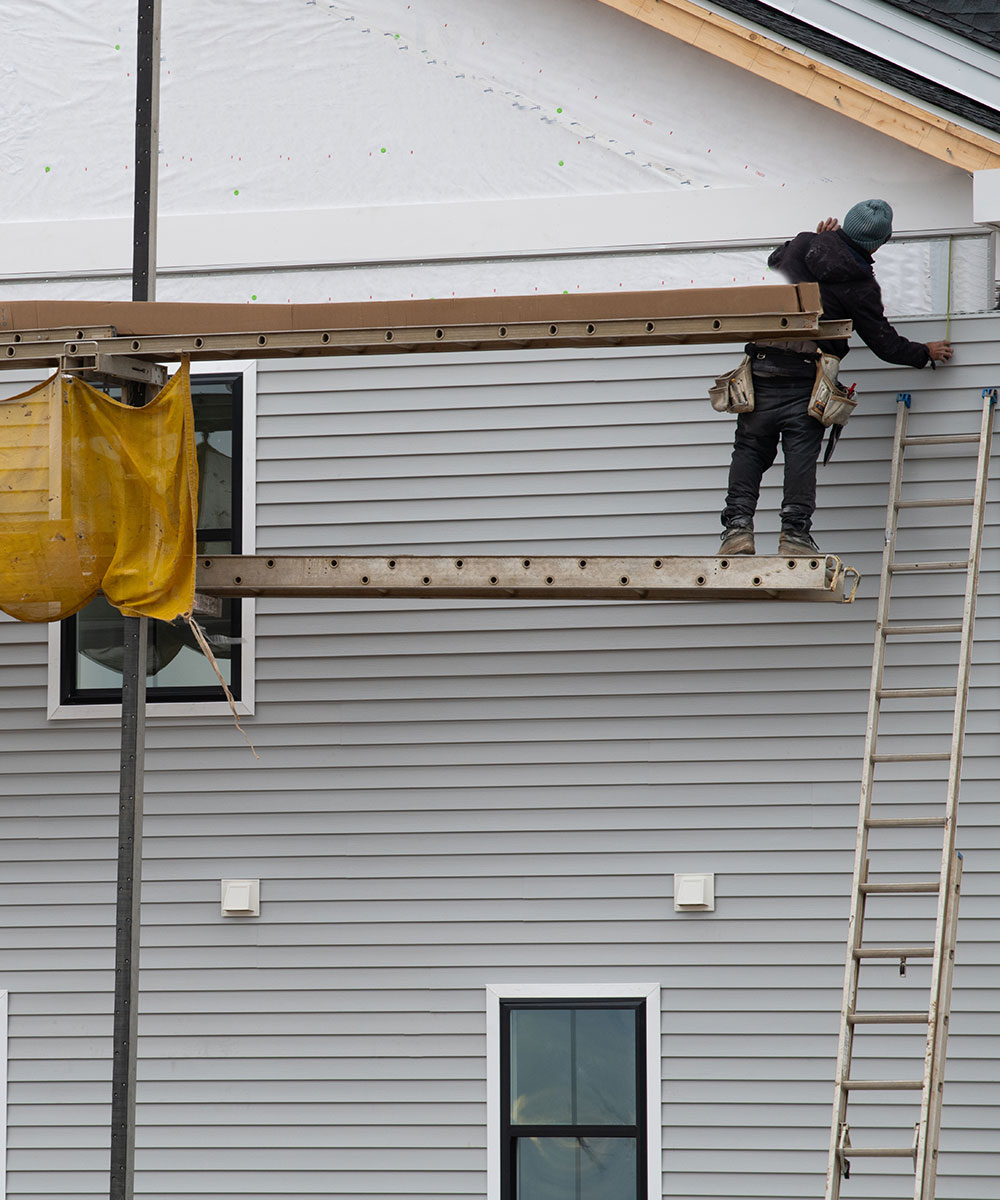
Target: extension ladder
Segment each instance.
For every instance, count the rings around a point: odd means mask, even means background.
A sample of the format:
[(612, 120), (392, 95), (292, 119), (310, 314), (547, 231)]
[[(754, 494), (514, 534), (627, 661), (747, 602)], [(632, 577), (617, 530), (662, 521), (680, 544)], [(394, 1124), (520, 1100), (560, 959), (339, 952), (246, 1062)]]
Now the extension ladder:
[[(914, 1200), (934, 1200), (943, 1085), (962, 862), (956, 847), (956, 821), (968, 697), (972, 646), (996, 389), (983, 391), (983, 412), (979, 434), (909, 435), (910, 396), (902, 393), (898, 400), (868, 713), (826, 1193), (826, 1200), (840, 1200), (842, 1183), (850, 1178), (853, 1159), (905, 1159), (907, 1177), (912, 1163)], [(904, 452), (909, 448), (965, 443), (977, 445), (976, 477), (971, 497), (902, 499)], [(911, 703), (942, 696), (954, 698), (950, 751), (882, 754), (879, 749), (879, 725), (883, 701)], [(897, 534), (902, 510), (971, 507), (968, 558), (945, 561), (907, 561), (897, 558)], [(889, 623), (893, 585), (914, 573), (965, 572), (964, 602), (960, 618), (937, 624)], [(886, 672), (906, 673), (906, 666), (887, 667), (887, 642), (913, 638), (926, 647), (928, 660), (941, 649), (942, 635), (958, 635), (957, 674), (953, 687), (885, 687)], [(903, 977), (913, 959), (930, 965), (927, 1005), (922, 1011), (884, 1011), (868, 1007), (869, 974), (862, 989), (861, 966), (885, 969), (896, 962)], [(932, 813), (885, 783), (890, 798), (873, 804), (876, 767), (884, 763), (930, 763), (948, 762), (946, 794), (934, 802)], [(862, 1030), (885, 1031), (894, 1026), (905, 1042), (908, 1027), (918, 1027), (913, 1070), (910, 1078), (857, 1078), (870, 1047), (865, 1045)], [(884, 878), (895, 869), (899, 848), (881, 847), (894, 830), (904, 843), (914, 843), (936, 828), (943, 832), (940, 867), (937, 877), (902, 880)], [(894, 1119), (908, 1092), (916, 1120), (895, 1145), (853, 1144), (848, 1112), (863, 1108), (862, 1118), (881, 1111)], [(881, 935), (893, 921), (898, 926), (925, 925), (929, 935), (923, 944), (906, 944), (907, 933), (886, 943)], [(867, 941), (864, 926), (869, 898), (878, 935)], [(883, 978), (871, 990), (887, 986)], [(896, 912), (878, 912), (880, 905)], [(888, 1123), (881, 1116), (871, 1124)]]

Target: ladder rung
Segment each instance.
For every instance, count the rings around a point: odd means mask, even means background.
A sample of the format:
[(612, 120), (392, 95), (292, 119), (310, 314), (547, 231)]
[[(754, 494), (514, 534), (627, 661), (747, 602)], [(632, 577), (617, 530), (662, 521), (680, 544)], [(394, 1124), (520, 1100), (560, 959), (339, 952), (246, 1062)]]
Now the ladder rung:
[(848, 1021), (849, 1025), (874, 1024), (928, 1024), (930, 1019), (929, 1014), (925, 1012), (870, 1012), (866, 1013), (853, 1013), (848, 1015)]
[(947, 435), (908, 435), (903, 438), (903, 445), (929, 445), (952, 444), (966, 444), (977, 443), (981, 440), (979, 434), (951, 434)]
[(887, 883), (879, 883), (863, 882), (860, 886), (861, 892), (865, 894), (902, 894), (935, 893), (939, 892), (939, 882), (932, 880), (927, 881), (907, 881)]
[(953, 696), (957, 695), (957, 687), (923, 687), (921, 688), (887, 688), (877, 690), (877, 696), (881, 699), (918, 698)]
[(963, 629), (962, 623), (950, 623), (948, 624), (906, 625), (894, 626), (887, 626), (884, 630), (884, 636), (937, 634), (946, 633), (961, 633)]
[(897, 501), (896, 509), (911, 509), (956, 506), (971, 506), (975, 502), (973, 497), (950, 497), (948, 498), (926, 498), (902, 501)]
[(868, 1091), (883, 1090), (923, 1090), (923, 1080), (864, 1080), (844, 1079), (839, 1086), (846, 1090), (864, 1090)]
[(910, 572), (938, 572), (958, 570), (967, 570), (969, 566), (969, 559), (963, 560), (949, 560), (907, 563), (898, 563), (894, 562), (889, 565), (889, 571), (893, 573)]
[(863, 1148), (849, 1147), (838, 1151), (842, 1158), (850, 1159), (855, 1158), (914, 1158), (914, 1147), (909, 1148), (895, 1147), (871, 1147)]
[(884, 828), (925, 828), (942, 827), (946, 825), (947, 818), (941, 816), (937, 817), (878, 818), (868, 818), (865, 823), (867, 828), (871, 829)]
[(872, 755), (872, 761), (876, 763), (945, 761), (950, 760), (950, 752), (940, 752), (936, 753), (905, 753), (895, 754), (889, 753)]
[(853, 951), (854, 957), (859, 959), (864, 958), (893, 960), (902, 958), (906, 959), (915, 958), (929, 958), (934, 956), (935, 946), (922, 946), (874, 947), (859, 947)]

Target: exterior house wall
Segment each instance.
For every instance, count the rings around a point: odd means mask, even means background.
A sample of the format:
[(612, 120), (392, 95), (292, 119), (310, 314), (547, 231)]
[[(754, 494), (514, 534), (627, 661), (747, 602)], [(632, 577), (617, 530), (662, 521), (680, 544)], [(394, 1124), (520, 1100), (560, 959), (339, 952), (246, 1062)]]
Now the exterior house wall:
[[(951, 316), (954, 363), (919, 375), (852, 353), (862, 404), (821, 483), (817, 539), (866, 576), (855, 605), (259, 601), (256, 619), (256, 763), (227, 718), (152, 718), (147, 734), (136, 1193), (148, 1200), (439, 1197), (479, 1200), (487, 1194), (487, 987), (660, 986), (664, 1197), (793, 1200), (822, 1192), (895, 395), (913, 392), (915, 417), (972, 430), (983, 387), (998, 385), (996, 314)], [(956, 271), (973, 217), (969, 176), (597, 5), (577, 0), (480, 4), (359, 0), (336, 6), (258, 4), (235, 29), (227, 6), (175, 2), (164, 16), (160, 299), (277, 300), (659, 286), (667, 258), (702, 285), (734, 282), (759, 249), (866, 195), (887, 194), (903, 233), (938, 237), (927, 258), (907, 258), (889, 280), (893, 311), (919, 291), (924, 311), (979, 309), (986, 286), (940, 287), (943, 255)], [(259, 552), (705, 554), (714, 552), (732, 426), (705, 403), (706, 381), (732, 362), (734, 348), (436, 356), (259, 364), (256, 515)], [(46, 721), (47, 630), (0, 618), (0, 988), (9, 1005), (6, 1195), (15, 1200), (106, 1194), (108, 1172), (119, 727), (113, 720)], [(0, 162), (15, 184), (0, 197), (0, 296), (127, 296), (134, 47), (117, 5), (14, 2), (8, 14), (11, 107), (0, 131)], [(959, 838), (965, 861), (938, 1200), (993, 1200), (1000, 1174), (996, 877), (1000, 856), (996, 711), (1000, 705), (1000, 511), (989, 505)], [(935, 34), (911, 65), (985, 99), (996, 78), (995, 54), (961, 55)], [(868, 31), (885, 11), (872, 0), (797, 5), (818, 27)], [(945, 699), (891, 721), (897, 748), (926, 748), (950, 722)], [(716, 912), (674, 913), (672, 876), (683, 871), (716, 872)], [(941, 509), (903, 542), (945, 552), (961, 546), (962, 509)], [(960, 494), (964, 463), (947, 447), (915, 468), (927, 494)], [(882, 794), (930, 807), (942, 792), (925, 768), (893, 767)], [(222, 919), (219, 880), (260, 878), (260, 919)], [(946, 650), (934, 641), (897, 649), (916, 682), (939, 682)], [(906, 600), (915, 619), (942, 619), (957, 586), (946, 577)], [(935, 869), (938, 855), (915, 833), (899, 837), (898, 877)], [(913, 1039), (889, 1032), (874, 1039), (872, 1071), (893, 1075)], [(890, 965), (876, 987), (882, 1007), (905, 1008), (922, 969), (901, 980)], [(770, 476), (761, 503), (762, 551), (772, 549), (780, 487)], [(850, 1200), (881, 1200), (900, 1191), (859, 1167)], [(943, 320), (902, 324), (911, 337), (940, 338)], [(289, 126), (288, 79), (294, 78), (301, 120)], [(893, 20), (897, 47), (918, 27)], [(29, 382), (4, 372), (0, 395)]]
[[(153, 719), (148, 732), (139, 1055), (137, 1194), (152, 1200), (223, 1195), (482, 1198), (486, 1192), (486, 986), (500, 983), (606, 985), (642, 979), (662, 988), (663, 1196), (738, 1199), (819, 1194), (825, 1163), (860, 768), (895, 394), (911, 390), (917, 419), (974, 429), (983, 386), (996, 384), (996, 316), (953, 317), (954, 364), (918, 375), (853, 352), (844, 373), (857, 379), (863, 402), (821, 483), (817, 538), (867, 577), (855, 605), (259, 601), (257, 615), (257, 715), (246, 723), (262, 758), (256, 763), (226, 719)], [(704, 402), (706, 380), (732, 361), (731, 347), (260, 363), (258, 375), (258, 552), (712, 554), (732, 428)], [(45, 629), (0, 620), (4, 866), (0, 887), (0, 989), (10, 992), (8, 1197), (99, 1195), (107, 1186), (118, 732), (114, 721), (45, 722)], [(996, 1035), (999, 927), (991, 894), (1000, 856), (996, 722), (1000, 636), (998, 512), (990, 505), (959, 840), (966, 864), (942, 1148), (940, 1200), (988, 1200), (1000, 1172)], [(716, 872), (716, 912), (674, 913), (672, 875), (687, 870)], [(261, 878), (260, 919), (220, 918), (220, 878)], [(958, 495), (964, 467), (948, 448), (917, 469), (921, 488)], [(899, 747), (925, 743), (949, 723), (946, 701), (899, 724)], [(941, 791), (914, 768), (895, 767), (884, 793), (929, 805)], [(960, 548), (962, 510), (942, 509), (923, 544)], [(886, 967), (884, 1007), (901, 1007), (922, 976)], [(906, 837), (897, 856), (900, 875), (935, 867), (937, 855)], [(911, 600), (913, 614), (938, 620), (955, 587), (949, 582)], [(779, 482), (769, 477), (758, 524), (766, 551), (775, 532)], [(944, 655), (940, 645), (900, 647), (922, 682)], [(886, 1033), (875, 1054), (888, 1073), (910, 1042)], [(851, 1197), (895, 1195), (859, 1169)], [(938, 324), (906, 323), (910, 337), (937, 336)]]

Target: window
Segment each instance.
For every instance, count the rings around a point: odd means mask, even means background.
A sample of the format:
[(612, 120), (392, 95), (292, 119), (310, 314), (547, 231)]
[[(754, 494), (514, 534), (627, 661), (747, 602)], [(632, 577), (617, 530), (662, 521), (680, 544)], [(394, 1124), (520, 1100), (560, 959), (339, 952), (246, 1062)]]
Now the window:
[(654, 985), (633, 985), (616, 988), (490, 988), (490, 1178), (490, 1200), (643, 1200), (660, 1194), (659, 989)]
[[(255, 365), (193, 364), (191, 382), (199, 476), (197, 551), (201, 553), (253, 553)], [(49, 717), (114, 716), (120, 707), (123, 646), (123, 617), (100, 596), (79, 613), (53, 627), (50, 639)], [(223, 692), (212, 667), (197, 646), (185, 621), (169, 622), (150, 621), (147, 663), (147, 703), (150, 714), (170, 714), (228, 712)], [(254, 606), (249, 600), (222, 600), (219, 613), (197, 612), (196, 618), (205, 631), (222, 675), (244, 713), (252, 712), (253, 680), (252, 641)]]

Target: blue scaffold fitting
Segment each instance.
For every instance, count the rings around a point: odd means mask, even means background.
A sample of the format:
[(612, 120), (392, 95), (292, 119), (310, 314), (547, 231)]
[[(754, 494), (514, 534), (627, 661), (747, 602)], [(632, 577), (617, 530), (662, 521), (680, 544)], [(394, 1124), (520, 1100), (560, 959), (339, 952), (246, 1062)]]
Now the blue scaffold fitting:
[(907, 392), (902, 392), (896, 395), (897, 403), (903, 403), (909, 409), (911, 406), (911, 394)]
[(987, 387), (982, 390), (982, 397), (984, 400), (988, 397), (990, 400), (991, 406), (996, 407), (998, 396), (998, 389), (995, 387)]

